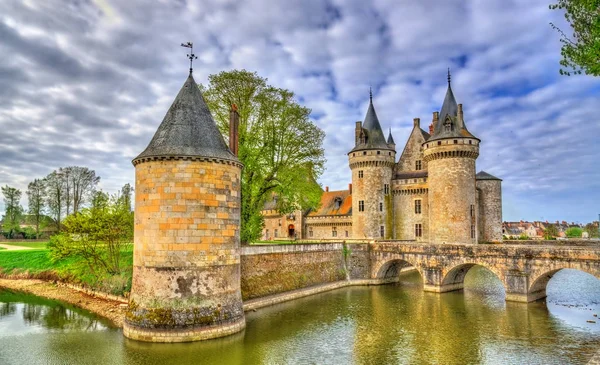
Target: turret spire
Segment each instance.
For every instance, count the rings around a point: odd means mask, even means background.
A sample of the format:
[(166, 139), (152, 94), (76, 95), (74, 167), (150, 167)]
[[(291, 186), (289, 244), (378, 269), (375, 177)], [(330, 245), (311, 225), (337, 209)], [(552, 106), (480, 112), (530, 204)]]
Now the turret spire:
[(191, 42), (187, 42), (185, 43), (181, 43), (181, 46), (186, 48), (190, 48), (190, 54), (187, 54), (187, 57), (190, 61), (190, 66), (189, 71), (190, 75), (192, 74), (193, 70), (193, 60), (198, 58), (193, 52), (193, 43)]
[(372, 92), (372, 88), (370, 87), (369, 91), (370, 99), (370, 100), (371, 105), (373, 100)]
[(450, 69), (448, 66), (448, 71), (447, 78), (449, 87), (450, 87), (451, 81), (451, 76)]

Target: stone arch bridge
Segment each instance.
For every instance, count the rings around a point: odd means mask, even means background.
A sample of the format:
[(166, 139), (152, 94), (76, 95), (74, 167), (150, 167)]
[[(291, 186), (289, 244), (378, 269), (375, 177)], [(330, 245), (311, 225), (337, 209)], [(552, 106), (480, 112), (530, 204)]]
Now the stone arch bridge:
[(476, 265), (480, 265), (493, 272), (504, 285), (507, 301), (530, 302), (546, 297), (546, 285), (555, 273), (562, 269), (576, 269), (591, 274), (600, 279), (600, 246), (521, 245), (491, 244), (486, 245), (474, 244), (452, 244), (445, 245), (408, 242), (383, 242), (366, 245), (350, 245), (349, 271), (352, 279), (369, 279), (381, 282), (397, 277), (400, 271), (412, 267), (419, 271), (423, 279), (425, 291), (442, 293), (462, 289), (464, 279), (469, 269)]

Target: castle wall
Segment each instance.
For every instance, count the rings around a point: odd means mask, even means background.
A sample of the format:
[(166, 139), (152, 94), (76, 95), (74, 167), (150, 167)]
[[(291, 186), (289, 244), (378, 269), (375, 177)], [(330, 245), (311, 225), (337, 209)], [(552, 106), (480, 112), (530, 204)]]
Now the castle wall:
[[(303, 238), (303, 221), (302, 212), (299, 210), (294, 211), (292, 215), (281, 215), (277, 210), (263, 210), (262, 212), (264, 219), (264, 225), (261, 239), (266, 240), (272, 240), (276, 238), (299, 239)], [(290, 236), (290, 226), (293, 226), (293, 234)]]
[(240, 288), (240, 253), (239, 234), (240, 212), (240, 165), (204, 161), (162, 160), (143, 162), (136, 165), (134, 269), (130, 305), (126, 316), (124, 332), (127, 337), (146, 341), (165, 342), (190, 341), (218, 337), (239, 331), (245, 325)]
[[(311, 240), (312, 239), (339, 239), (352, 238), (352, 216), (326, 216), (312, 217), (313, 216), (305, 218), (305, 239)], [(336, 232), (336, 236), (333, 235), (334, 227)]]
[(288, 245), (280, 246), (246, 246), (242, 247), (241, 264), (241, 284), (242, 296), (244, 300), (282, 293), (311, 286), (345, 280), (346, 274), (342, 244), (338, 243), (324, 244)]
[[(394, 239), (403, 240), (407, 240), (428, 241), (429, 227), (429, 206), (428, 189), (425, 178), (417, 178), (419, 179), (399, 180), (394, 180), (393, 185), (394, 217)], [(415, 213), (415, 200), (421, 200), (421, 213)], [(422, 232), (421, 237), (416, 237), (416, 224), (421, 224)]]
[[(393, 229), (393, 207), (391, 189), (392, 174), (395, 158), (395, 152), (387, 150), (369, 150), (350, 153), (350, 165), (352, 172), (353, 191), (352, 196), (352, 236), (357, 239), (370, 238), (381, 238), (380, 227), (384, 226), (384, 238), (391, 238)], [(390, 189), (387, 195), (384, 191), (384, 184), (388, 184)], [(364, 201), (364, 211), (359, 210), (360, 201)], [(361, 170), (363, 178), (359, 177)], [(379, 209), (381, 202), (383, 209)]]
[(500, 180), (477, 180), (476, 185), (481, 192), (480, 197), (480, 211), (479, 224), (481, 228), (481, 235), (478, 240), (481, 242), (502, 242), (502, 205), (501, 182)]
[[(430, 243), (477, 243), (476, 198), (475, 175), (475, 160), (478, 155), (478, 146), (476, 141), (471, 140), (471, 145), (465, 144), (465, 140), (456, 140), (461, 144), (454, 144), (452, 140), (430, 142), (430, 146), (425, 148), (425, 157), (428, 161), (428, 187), (430, 207), (429, 215)], [(471, 225), (474, 225), (475, 237), (471, 238)]]

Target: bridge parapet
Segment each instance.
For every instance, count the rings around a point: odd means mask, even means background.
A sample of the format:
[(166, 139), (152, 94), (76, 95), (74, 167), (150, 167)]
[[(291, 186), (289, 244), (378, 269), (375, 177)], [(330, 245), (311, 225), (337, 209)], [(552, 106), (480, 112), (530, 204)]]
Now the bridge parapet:
[(504, 284), (507, 301), (529, 302), (546, 297), (546, 286), (551, 277), (560, 270), (567, 268), (581, 270), (600, 278), (600, 246), (577, 246), (569, 247), (554, 245), (516, 245), (448, 244), (444, 245), (421, 243), (378, 242), (369, 245), (370, 270), (369, 278), (387, 278), (391, 275), (395, 275), (397, 271), (412, 267), (419, 271), (423, 279), (424, 290), (440, 293), (462, 289), (467, 272), (474, 266), (479, 265), (493, 272)]

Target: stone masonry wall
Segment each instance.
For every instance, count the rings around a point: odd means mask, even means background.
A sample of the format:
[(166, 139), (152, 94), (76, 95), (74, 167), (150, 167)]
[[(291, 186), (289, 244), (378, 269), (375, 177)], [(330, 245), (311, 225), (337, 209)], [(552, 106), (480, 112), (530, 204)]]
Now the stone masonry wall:
[[(394, 217), (394, 239), (401, 240), (407, 240), (428, 241), (429, 225), (429, 202), (427, 190), (427, 184), (421, 179), (417, 179), (424, 182), (406, 184), (402, 182), (405, 180), (394, 180), (393, 185)], [(415, 224), (422, 224), (422, 237), (415, 237)], [(421, 200), (421, 213), (415, 213), (415, 200)]]
[(423, 159), (422, 145), (425, 141), (419, 125), (415, 125), (406, 144), (398, 162), (395, 168), (397, 172), (404, 172), (415, 171), (417, 159), (422, 161), (422, 170), (427, 170), (427, 163)]
[[(354, 152), (349, 156), (352, 173), (353, 190), (352, 199), (352, 237), (356, 239), (373, 238), (380, 238), (380, 227), (384, 225), (384, 232), (385, 238), (392, 238), (393, 207), (391, 191), (392, 172), (395, 159), (395, 152), (387, 150), (367, 150)], [(388, 184), (390, 188), (389, 194), (384, 194), (384, 184)], [(364, 212), (359, 210), (360, 201), (364, 201)], [(362, 170), (363, 178), (358, 176)], [(383, 210), (380, 209), (380, 203), (383, 204)]]
[(481, 237), (479, 237), (479, 242), (502, 242), (502, 207), (501, 184), (501, 180), (477, 180), (476, 184), (477, 188), (481, 191), (479, 215), (479, 224), (481, 228)]
[(338, 281), (345, 280), (346, 276), (343, 248), (341, 243), (323, 244), (286, 245), (268, 246), (246, 246), (242, 247), (241, 264), (241, 282), (242, 296), (245, 300), (272, 295), (316, 285)]
[[(187, 331), (191, 328), (210, 328), (218, 326), (238, 331), (244, 320), (240, 291), (240, 259), (239, 236), (240, 206), (240, 166), (204, 161), (164, 160), (144, 162), (136, 165), (136, 201), (133, 287), (126, 319), (126, 336), (133, 338), (153, 340), (152, 330), (162, 337), (170, 330), (174, 331), (173, 341), (190, 340), (178, 330)], [(190, 338), (202, 338), (207, 334), (195, 333)]]
[[(475, 158), (478, 154), (478, 145), (463, 145), (464, 141), (459, 139), (460, 144), (453, 144), (453, 140), (441, 141), (444, 145), (426, 148), (424, 155), (428, 162), (428, 171), (429, 213), (430, 223), (429, 227), (430, 243), (475, 243), (477, 238), (471, 238), (471, 225), (474, 224), (477, 228), (476, 213)], [(473, 216), (471, 212), (471, 206), (473, 206)]]

